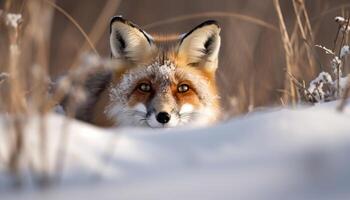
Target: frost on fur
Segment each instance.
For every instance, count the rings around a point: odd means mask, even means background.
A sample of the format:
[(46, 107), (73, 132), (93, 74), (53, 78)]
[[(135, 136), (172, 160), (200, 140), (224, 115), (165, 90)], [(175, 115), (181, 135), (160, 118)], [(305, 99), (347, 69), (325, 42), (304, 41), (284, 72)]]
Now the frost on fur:
[(118, 102), (122, 104), (126, 104), (127, 99), (127, 95), (124, 95), (130, 93), (132, 88), (136, 81), (144, 77), (149, 76), (153, 74), (159, 75), (155, 78), (158, 79), (168, 79), (168, 75), (169, 76), (173, 73), (175, 73), (175, 68), (174, 64), (168, 61), (166, 61), (163, 66), (156, 62), (146, 67), (142, 70), (136, 70), (138, 69), (131, 70), (129, 71), (134, 71), (137, 73), (128, 73), (124, 74), (120, 82), (117, 87), (112, 88), (111, 91), (110, 97), (113, 103), (114, 102)]

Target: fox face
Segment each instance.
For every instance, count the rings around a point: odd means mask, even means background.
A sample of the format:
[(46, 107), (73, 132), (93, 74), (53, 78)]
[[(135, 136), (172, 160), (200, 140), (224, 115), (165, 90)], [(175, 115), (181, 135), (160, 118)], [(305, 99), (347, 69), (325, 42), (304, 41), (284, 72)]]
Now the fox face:
[(108, 100), (104, 112), (107, 117), (116, 125), (123, 126), (144, 126), (154, 128), (167, 128), (188, 125), (206, 125), (217, 121), (220, 109), (215, 79), (215, 73), (218, 63), (218, 56), (220, 45), (220, 29), (216, 21), (207, 21), (201, 24), (186, 34), (170, 39), (164, 37), (152, 36), (134, 24), (120, 17), (114, 17), (111, 22), (110, 30), (110, 42), (112, 57), (125, 70), (115, 72), (108, 90)]

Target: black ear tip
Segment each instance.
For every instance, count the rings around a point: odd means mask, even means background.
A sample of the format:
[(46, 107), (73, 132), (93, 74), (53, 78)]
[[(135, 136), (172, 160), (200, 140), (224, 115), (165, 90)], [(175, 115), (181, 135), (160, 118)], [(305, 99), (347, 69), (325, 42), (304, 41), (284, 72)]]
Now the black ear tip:
[(147, 40), (150, 44), (152, 43), (151, 38), (150, 39), (146, 32), (142, 30), (139, 26), (128, 20), (124, 18), (120, 15), (115, 15), (117, 16), (113, 16), (110, 21), (110, 35), (112, 32), (112, 26), (115, 22), (119, 22), (127, 25), (133, 28), (135, 28), (139, 30), (146, 38)]
[(143, 32), (142, 29), (137, 26), (137, 25), (130, 21), (124, 18), (120, 15), (116, 15), (118, 16), (113, 16), (110, 21), (110, 31), (111, 31), (113, 23), (118, 22), (128, 25), (134, 28), (136, 28)]
[(115, 15), (117, 16), (113, 16), (110, 21), (110, 24), (114, 24), (113, 23), (118, 21), (124, 23), (126, 23), (128, 21), (121, 16), (123, 15)]
[(215, 25), (219, 30), (220, 28), (219, 23), (215, 20), (208, 20), (206, 21), (205, 21), (202, 23), (198, 25), (190, 31), (183, 36), (180, 43), (181, 44), (184, 39), (196, 30), (203, 27), (211, 25)]
[(197, 26), (195, 29), (210, 25), (216, 25), (219, 29), (220, 27), (220, 26), (218, 22), (219, 21), (213, 20), (209, 20), (205, 21)]
[(110, 27), (110, 34), (112, 31), (112, 25), (113, 23), (118, 21), (124, 23), (125, 23), (126, 20), (120, 15), (115, 15), (117, 16), (113, 16), (110, 20), (110, 25), (109, 23)]

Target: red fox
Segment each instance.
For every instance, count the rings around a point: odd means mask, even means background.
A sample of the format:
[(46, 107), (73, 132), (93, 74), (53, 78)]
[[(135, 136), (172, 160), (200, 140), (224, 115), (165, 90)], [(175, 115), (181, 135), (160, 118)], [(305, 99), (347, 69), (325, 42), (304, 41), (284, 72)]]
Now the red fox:
[(188, 125), (194, 126), (207, 125), (216, 122), (220, 113), (220, 107), (219, 98), (216, 86), (215, 73), (218, 66), (218, 57), (220, 45), (220, 28), (217, 22), (212, 20), (206, 21), (196, 27), (187, 33), (170, 39), (166, 37), (152, 36), (133, 23), (117, 15), (110, 21), (110, 40), (111, 56), (125, 69), (121, 72), (114, 72), (110, 74), (98, 75), (87, 83), (88, 87), (93, 85), (100, 89), (90, 89), (95, 92), (90, 96), (92, 100), (78, 111), (78, 118), (102, 126), (141, 126), (155, 128), (167, 128)]

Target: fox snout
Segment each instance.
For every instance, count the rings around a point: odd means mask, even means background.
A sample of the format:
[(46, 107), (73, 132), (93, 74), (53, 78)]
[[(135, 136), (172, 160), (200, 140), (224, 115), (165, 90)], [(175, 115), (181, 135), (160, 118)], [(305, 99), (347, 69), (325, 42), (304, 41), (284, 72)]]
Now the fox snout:
[[(163, 101), (161, 104), (157, 104), (154, 106), (150, 103), (148, 107), (145, 105), (140, 103), (135, 106), (127, 111), (123, 111), (125, 117), (125, 113), (130, 113), (133, 117), (129, 116), (128, 122), (133, 121), (139, 125), (144, 126), (148, 126), (152, 128), (169, 128), (184, 125), (190, 122), (194, 122), (193, 123), (204, 120), (205, 122), (206, 116), (204, 112), (202, 116), (198, 114), (202, 111), (200, 109), (196, 110), (193, 105), (187, 104), (180, 106), (174, 105), (172, 108), (166, 105), (162, 105)], [(136, 120), (135, 116), (137, 116), (141, 120)]]
[(178, 109), (176, 103), (176, 102), (171, 95), (170, 92), (164, 92), (157, 95), (151, 100), (148, 111), (149, 120), (147, 121), (150, 126), (153, 127), (172, 127), (177, 125), (179, 120), (177, 119), (178, 117)]

